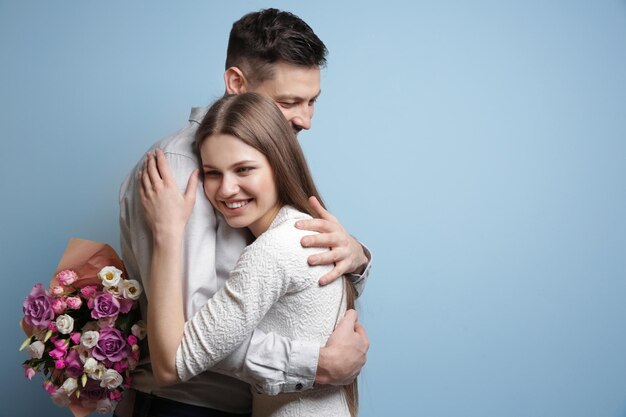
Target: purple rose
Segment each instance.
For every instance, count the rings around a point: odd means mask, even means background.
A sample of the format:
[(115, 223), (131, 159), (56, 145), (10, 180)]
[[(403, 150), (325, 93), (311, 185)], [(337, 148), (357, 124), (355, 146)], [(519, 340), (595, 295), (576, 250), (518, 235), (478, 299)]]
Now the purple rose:
[(108, 327), (100, 330), (99, 337), (97, 344), (93, 349), (92, 356), (96, 359), (100, 361), (107, 359), (113, 362), (116, 362), (127, 357), (131, 353), (131, 348), (126, 341), (124, 335), (117, 329), (112, 327)]
[(41, 284), (36, 284), (31, 290), (29, 294), (23, 302), (24, 321), (29, 325), (37, 327), (44, 328), (48, 326), (54, 318), (54, 312), (52, 309), (52, 298), (46, 293)]
[(90, 304), (91, 304), (92, 311), (91, 314), (92, 318), (97, 319), (108, 317), (114, 317), (119, 313), (120, 309), (120, 303), (114, 296), (109, 293), (104, 292), (97, 295)]

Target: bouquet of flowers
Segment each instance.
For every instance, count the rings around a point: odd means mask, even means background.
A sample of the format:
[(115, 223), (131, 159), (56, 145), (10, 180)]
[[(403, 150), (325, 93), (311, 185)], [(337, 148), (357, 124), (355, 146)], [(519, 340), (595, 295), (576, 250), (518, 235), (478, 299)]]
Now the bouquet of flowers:
[(93, 411), (101, 413), (112, 413), (124, 390), (130, 386), (131, 379), (130, 372), (136, 367), (139, 357), (139, 341), (145, 338), (145, 326), (136, 307), (137, 301), (142, 292), (141, 284), (134, 280), (126, 279), (123, 264), (110, 246), (86, 240), (72, 239), (69, 244), (48, 289), (37, 283), (23, 302), (24, 317), (20, 323), (27, 336), (20, 349), (27, 349), (30, 358), (24, 362), (25, 375), (31, 380), (37, 371), (44, 375), (43, 386), (57, 405), (69, 407), (75, 416), (84, 416)]

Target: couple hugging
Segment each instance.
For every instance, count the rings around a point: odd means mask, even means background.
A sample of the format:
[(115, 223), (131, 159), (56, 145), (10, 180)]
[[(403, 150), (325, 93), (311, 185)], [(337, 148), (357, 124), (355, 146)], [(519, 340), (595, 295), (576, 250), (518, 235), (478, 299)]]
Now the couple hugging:
[(134, 374), (133, 390), (117, 408), (117, 417), (234, 416), (355, 416), (359, 399), (355, 379), (364, 364), (369, 343), (353, 309), (355, 297), (362, 291), (371, 261), (368, 251), (345, 231), (335, 218), (325, 210), (295, 135), (311, 125), (315, 102), (320, 93), (320, 70), (326, 63), (327, 48), (306, 23), (291, 13), (269, 9), (247, 14), (234, 24), (230, 33), (224, 78), (227, 93), (208, 109), (193, 109), (188, 126), (154, 145), (121, 186), (120, 213), (122, 254), (129, 276), (142, 281), (146, 293), (140, 304), (148, 325), (148, 352)]

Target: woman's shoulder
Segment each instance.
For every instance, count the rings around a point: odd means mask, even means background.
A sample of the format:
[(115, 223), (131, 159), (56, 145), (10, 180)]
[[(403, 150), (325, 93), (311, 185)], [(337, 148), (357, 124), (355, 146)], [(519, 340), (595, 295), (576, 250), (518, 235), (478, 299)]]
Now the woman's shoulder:
[(302, 212), (290, 206), (283, 206), (280, 210), (266, 232), (259, 237), (263, 240), (273, 240), (271, 239), (286, 240), (296, 239), (299, 241), (302, 236), (313, 234), (317, 232), (308, 231), (296, 228), (295, 225), (297, 221), (312, 219), (310, 215)]
[(257, 263), (260, 257), (267, 263), (275, 263), (281, 267), (293, 271), (294, 269), (308, 269), (307, 259), (309, 255), (320, 252), (321, 248), (305, 248), (300, 244), (302, 237), (317, 233), (312, 231), (302, 230), (295, 227), (295, 223), (300, 220), (312, 219), (311, 216), (296, 209), (290, 206), (284, 206), (279, 212), (269, 228), (250, 245), (245, 249), (240, 260), (244, 262), (246, 259), (251, 261), (255, 258)]

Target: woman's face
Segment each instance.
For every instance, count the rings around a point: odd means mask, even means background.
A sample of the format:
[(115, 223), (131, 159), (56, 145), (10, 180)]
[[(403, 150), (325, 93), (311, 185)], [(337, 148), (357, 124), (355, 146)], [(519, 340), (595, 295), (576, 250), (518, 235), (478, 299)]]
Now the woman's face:
[(267, 229), (280, 209), (278, 202), (276, 187), (272, 170), (266, 157), (260, 152), (232, 135), (218, 134), (209, 137), (201, 144), (200, 151), (204, 176), (204, 190), (207, 197), (215, 208), (224, 216), (228, 224), (232, 227), (239, 228), (248, 227), (254, 235), (258, 236)]

